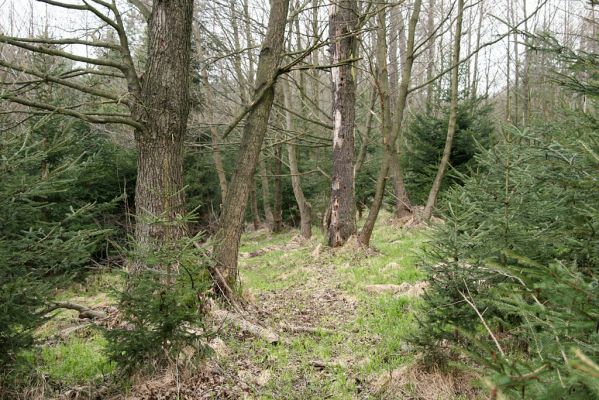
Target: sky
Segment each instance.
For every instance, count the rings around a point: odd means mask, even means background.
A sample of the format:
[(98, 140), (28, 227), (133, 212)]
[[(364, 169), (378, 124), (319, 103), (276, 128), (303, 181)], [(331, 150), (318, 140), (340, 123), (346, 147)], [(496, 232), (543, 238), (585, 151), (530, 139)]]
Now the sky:
[[(75, 10), (67, 10), (31, 0), (0, 0), (0, 32), (17, 36), (30, 36), (32, 32), (37, 35), (43, 33), (47, 26), (51, 37), (73, 37), (86, 38), (85, 34), (86, 28), (98, 26), (98, 19), (89, 13)], [(506, 32), (507, 28), (499, 19), (505, 20), (508, 12), (508, 1), (514, 4), (518, 19), (522, 19), (524, 4), (529, 14), (544, 0), (483, 0), (485, 13), (481, 43), (496, 39), (498, 35)], [(540, 27), (544, 23), (559, 35), (564, 33), (565, 22), (571, 22), (582, 16), (585, 6), (585, 0), (547, 0), (546, 6), (537, 16), (529, 21), (529, 28)], [(489, 80), (494, 90), (500, 90), (504, 85), (506, 73), (507, 40), (505, 39), (485, 49), (479, 56), (479, 71), (488, 71), (488, 77), (483, 72), (481, 88)], [(474, 23), (472, 29), (476, 29), (478, 7), (471, 7), (465, 18), (465, 25), (470, 21)], [(81, 55), (88, 55), (90, 50), (83, 46), (71, 46), (68, 50)], [(256, 13), (264, 7), (264, 0), (255, 0)], [(466, 0), (467, 5), (477, 4), (478, 0)], [(437, 0), (437, 4), (448, 4), (450, 0)], [(122, 1), (122, 10), (130, 9), (126, 2)], [(77, 0), (63, 0), (64, 2), (82, 4)], [(426, 17), (426, 7), (422, 13), (422, 18)], [(445, 39), (449, 44), (450, 36), (446, 35)], [(423, 19), (421, 23), (422, 30), (425, 23)], [(424, 8), (429, 3), (424, 0)], [(323, 7), (323, 15), (327, 9)], [(466, 25), (464, 31), (469, 31)]]

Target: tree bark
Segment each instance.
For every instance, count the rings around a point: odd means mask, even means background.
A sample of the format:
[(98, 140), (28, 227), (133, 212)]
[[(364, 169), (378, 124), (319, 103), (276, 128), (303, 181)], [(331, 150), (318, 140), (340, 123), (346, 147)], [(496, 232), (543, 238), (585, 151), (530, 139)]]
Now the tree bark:
[[(298, 164), (295, 145), (292, 139), (287, 142), (287, 148), (292, 185), (293, 190), (300, 214), (300, 233), (302, 237), (309, 239), (311, 236), (311, 206), (305, 198), (301, 185), (301, 179)], [(284, 105), (287, 110), (292, 110), (293, 106), (291, 102), (289, 85), (287, 83), (284, 88)], [(293, 128), (293, 121), (291, 111), (286, 111), (285, 115), (286, 121), (286, 127), (290, 132)]]
[[(353, 165), (354, 155), (355, 99), (356, 92), (355, 69), (353, 63), (348, 63), (331, 68), (333, 88), (333, 153), (332, 188), (330, 206), (330, 219), (328, 225), (328, 244), (332, 247), (342, 246), (348, 238), (356, 233), (355, 189)], [(355, 32), (357, 24), (357, 5), (355, 0), (336, 0), (329, 7), (330, 34), (332, 59), (332, 65), (354, 58), (357, 53), (357, 40)]]
[(457, 66), (460, 59), (460, 48), (462, 32), (462, 24), (464, 8), (464, 0), (458, 0), (458, 4), (455, 35), (454, 40), (453, 58), (452, 62), (454, 66), (451, 75), (451, 94), (450, 111), (447, 136), (442, 158), (425, 207), (422, 217), (422, 221), (429, 221), (431, 217), (438, 195), (445, 172), (448, 165), (452, 147), (453, 140), (456, 129), (458, 104), (459, 69)]
[(392, 160), (397, 158), (395, 144), (401, 130), (404, 112), (407, 100), (409, 86), (414, 58), (414, 51), (415, 33), (421, 6), (421, 0), (415, 0), (413, 9), (409, 24), (406, 48), (406, 59), (402, 73), (402, 77), (397, 100), (395, 113), (393, 122), (390, 105), (390, 88), (387, 62), (386, 23), (385, 5), (379, 5), (377, 37), (377, 48), (376, 55), (378, 70), (377, 78), (380, 90), (381, 108), (383, 112), (382, 119), (384, 158), (378, 174), (374, 198), (366, 221), (358, 237), (359, 242), (365, 246), (369, 244), (377, 217), (381, 207), (385, 189), (387, 176)]
[(179, 217), (185, 214), (185, 202), (183, 180), (183, 142), (185, 137), (189, 110), (189, 75), (193, 5), (193, 0), (174, 0), (168, 1), (154, 1), (148, 29), (148, 61), (141, 89), (141, 100), (143, 104), (135, 106), (132, 111), (134, 118), (145, 126), (145, 130), (137, 129), (135, 133), (138, 151), (138, 169), (136, 185), (136, 241), (142, 245), (159, 244), (180, 238), (186, 233), (186, 227)]
[(244, 127), (235, 171), (232, 177), (221, 217), (219, 228), (214, 238), (214, 255), (216, 262), (217, 280), (216, 285), (223, 295), (229, 297), (233, 296), (226, 287), (233, 288), (237, 278), (237, 267), (239, 244), (242, 231), (245, 211), (253, 177), (267, 129), (267, 125), (274, 97), (274, 86), (269, 84), (276, 79), (283, 52), (284, 37), (289, 5), (289, 0), (272, 0), (267, 31), (260, 53), (254, 93), (254, 98), (263, 92), (263, 87), (267, 88), (254, 107), (249, 113)]

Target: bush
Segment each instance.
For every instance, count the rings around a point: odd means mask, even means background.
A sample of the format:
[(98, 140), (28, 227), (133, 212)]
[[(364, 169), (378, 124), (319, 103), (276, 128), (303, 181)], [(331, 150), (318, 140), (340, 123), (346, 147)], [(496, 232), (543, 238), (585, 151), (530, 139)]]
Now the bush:
[(13, 363), (18, 352), (32, 343), (32, 331), (46, 320), (43, 310), (51, 298), (52, 292), (63, 284), (87, 263), (92, 254), (111, 232), (88, 222), (95, 209), (89, 204), (74, 204), (63, 198), (64, 203), (59, 213), (53, 200), (69, 192), (76, 183), (76, 178), (85, 166), (81, 158), (54, 158), (51, 165), (46, 164), (53, 156), (72, 144), (73, 138), (67, 130), (62, 137), (49, 143), (35, 138), (30, 130), (23, 134), (5, 133), (0, 138), (0, 245), (0, 364), (5, 366)]
[(415, 339), (435, 361), (453, 354), (439, 351), (440, 343), (449, 343), (454, 351), (464, 352), (480, 365), (486, 366), (494, 387), (533, 399), (588, 398), (599, 395), (599, 384), (588, 367), (599, 360), (599, 333), (596, 328), (599, 317), (599, 198), (596, 191), (599, 178), (599, 144), (593, 134), (597, 126), (587, 126), (579, 120), (563, 121), (569, 128), (567, 136), (563, 127), (544, 127), (537, 132), (506, 130), (500, 143), (476, 157), (481, 168), (461, 185), (449, 190), (444, 210), (445, 224), (436, 226), (424, 267), (430, 275), (431, 287), (427, 294), (421, 322), (422, 336)]
[[(429, 190), (433, 183), (444, 148), (448, 128), (449, 110), (447, 105), (439, 115), (420, 114), (411, 122), (406, 133), (407, 148), (410, 149), (408, 157), (403, 157), (403, 164), (406, 186), (412, 201), (417, 204), (425, 204)], [(482, 148), (489, 148), (494, 130), (494, 126), (490, 116), (492, 109), (489, 105), (484, 105), (481, 98), (474, 100), (466, 100), (460, 103), (458, 109), (456, 131), (449, 162), (451, 169), (443, 181), (442, 192), (454, 184), (461, 184), (464, 178), (462, 174), (468, 173), (469, 168), (474, 168), (473, 162), (475, 154)]]
[(119, 310), (124, 327), (107, 330), (106, 335), (109, 341), (108, 350), (109, 357), (118, 363), (121, 370), (126, 374), (138, 369), (147, 370), (174, 359), (186, 346), (193, 346), (196, 351), (204, 351), (198, 340), (206, 335), (202, 328), (203, 309), (205, 309), (205, 294), (211, 287), (209, 258), (205, 252), (195, 247), (200, 237), (182, 239), (167, 246), (154, 246), (130, 253), (128, 258), (135, 269), (128, 275), (125, 289), (120, 293)]

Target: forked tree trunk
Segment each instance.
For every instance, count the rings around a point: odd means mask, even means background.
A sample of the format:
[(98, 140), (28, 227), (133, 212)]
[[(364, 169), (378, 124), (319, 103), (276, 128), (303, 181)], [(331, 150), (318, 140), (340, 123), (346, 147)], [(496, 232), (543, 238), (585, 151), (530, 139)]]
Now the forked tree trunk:
[(141, 245), (157, 245), (181, 238), (186, 232), (185, 223), (178, 222), (178, 217), (185, 214), (185, 201), (183, 181), (183, 147), (189, 110), (189, 75), (193, 5), (193, 0), (174, 0), (170, 1), (154, 1), (148, 29), (148, 61), (142, 83), (141, 100), (143, 104), (135, 107), (132, 113), (137, 121), (142, 121), (147, 129), (135, 131), (138, 151), (138, 167), (136, 187), (136, 240)]
[(415, 32), (421, 6), (421, 0), (415, 0), (409, 24), (408, 38), (406, 48), (406, 57), (402, 72), (402, 78), (400, 86), (393, 121), (390, 106), (390, 89), (387, 62), (387, 55), (385, 5), (379, 5), (377, 37), (377, 48), (376, 55), (378, 70), (377, 78), (380, 89), (382, 116), (382, 123), (384, 158), (377, 179), (374, 198), (366, 221), (358, 237), (360, 243), (367, 246), (370, 241), (373, 229), (381, 207), (385, 189), (387, 176), (392, 160), (397, 159), (395, 144), (402, 127), (403, 117), (407, 99), (414, 57)]
[[(332, 188), (330, 206), (330, 218), (328, 222), (328, 244), (332, 247), (342, 246), (348, 238), (356, 233), (356, 224), (354, 176), (353, 166), (354, 154), (355, 98), (356, 93), (355, 68), (352, 62), (347, 62), (342, 65), (331, 67), (333, 90), (333, 157)], [(357, 54), (357, 40), (355, 31), (357, 24), (357, 6), (355, 0), (337, 0), (332, 2), (329, 8), (330, 33), (332, 60), (332, 64), (336, 65), (355, 58)]]
[(454, 39), (454, 44), (452, 64), (454, 66), (451, 76), (451, 89), (450, 112), (448, 124), (448, 130), (444, 150), (433, 185), (432, 185), (422, 217), (422, 221), (429, 221), (431, 217), (449, 161), (454, 136), (456, 129), (458, 104), (459, 69), (458, 65), (460, 58), (460, 48), (462, 28), (462, 24), (464, 7), (464, 0), (458, 0), (458, 13), (456, 21), (456, 29)]
[(230, 297), (234, 295), (230, 291), (236, 283), (239, 245), (244, 219), (244, 214), (254, 174), (266, 132), (269, 117), (274, 97), (274, 86), (269, 84), (276, 79), (283, 52), (284, 37), (289, 5), (289, 0), (272, 0), (267, 31), (260, 54), (256, 79), (254, 94), (255, 105), (249, 113), (242, 134), (240, 149), (237, 159), (236, 168), (231, 180), (228, 193), (221, 216), (219, 228), (214, 238), (214, 255), (216, 263), (214, 270), (216, 285), (223, 295)]
[[(287, 148), (292, 185), (293, 190), (300, 214), (300, 233), (303, 238), (311, 238), (311, 206), (305, 198), (301, 185), (301, 181), (296, 152), (296, 147), (292, 139), (287, 142)], [(291, 102), (289, 85), (285, 82), (283, 94), (284, 94), (284, 105), (287, 110), (292, 110), (293, 106)], [(286, 119), (286, 129), (291, 132), (293, 129), (293, 121), (291, 111), (286, 111), (285, 115)]]

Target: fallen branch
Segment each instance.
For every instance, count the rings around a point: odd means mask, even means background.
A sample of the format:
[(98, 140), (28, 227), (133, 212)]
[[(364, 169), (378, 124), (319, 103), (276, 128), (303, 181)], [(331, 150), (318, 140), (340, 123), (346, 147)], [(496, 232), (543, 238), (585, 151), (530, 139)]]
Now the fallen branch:
[(301, 326), (285, 324), (286, 323), (279, 323), (280, 327), (284, 330), (293, 333), (299, 333), (322, 334), (336, 334), (341, 332), (331, 329), (319, 327)]
[(55, 302), (47, 311), (46, 309), (46, 314), (52, 311), (59, 309), (68, 309), (78, 311), (79, 315), (77, 316), (81, 319), (104, 319), (107, 315), (102, 311), (94, 310), (83, 305), (78, 304), (69, 302)]
[(279, 336), (274, 332), (268, 329), (253, 323), (234, 313), (224, 310), (213, 310), (211, 314), (219, 323), (224, 324), (228, 322), (232, 323), (235, 326), (242, 331), (249, 333), (256, 337), (260, 338), (271, 344), (276, 344), (280, 342)]

